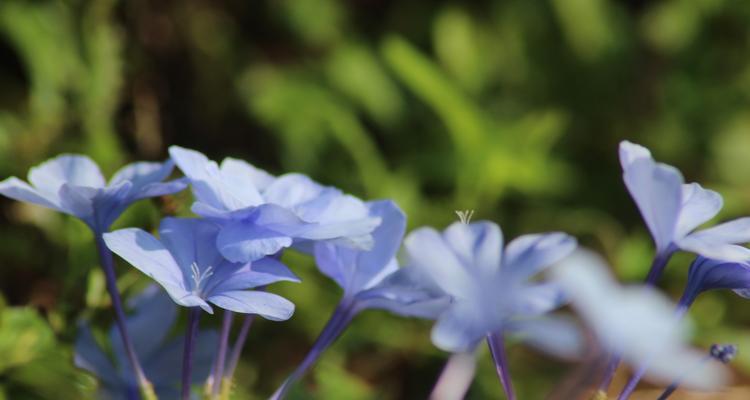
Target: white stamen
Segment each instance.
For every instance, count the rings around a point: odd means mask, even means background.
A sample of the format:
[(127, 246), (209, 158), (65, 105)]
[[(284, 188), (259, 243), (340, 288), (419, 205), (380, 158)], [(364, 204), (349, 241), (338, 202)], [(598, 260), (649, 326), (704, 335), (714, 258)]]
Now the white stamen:
[(198, 291), (202, 282), (208, 278), (213, 275), (213, 267), (209, 266), (201, 273), (200, 269), (195, 262), (191, 264), (192, 277), (195, 284), (195, 288), (194, 290)]
[(456, 210), (455, 212), (458, 216), (460, 220), (461, 223), (465, 224), (469, 224), (474, 213), (474, 210)]

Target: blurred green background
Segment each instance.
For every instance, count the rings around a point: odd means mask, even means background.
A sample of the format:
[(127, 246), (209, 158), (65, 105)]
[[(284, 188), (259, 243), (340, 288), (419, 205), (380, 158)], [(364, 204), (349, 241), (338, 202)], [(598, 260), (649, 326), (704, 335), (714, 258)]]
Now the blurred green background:
[[(735, 0), (610, 1), (606, 0), (407, 1), (385, 0), (42, 1), (1, 0), (0, 5), (0, 177), (25, 176), (29, 167), (63, 151), (85, 153), (97, 160), (108, 175), (129, 160), (163, 160), (171, 143), (197, 149), (213, 158), (240, 157), (274, 173), (299, 171), (367, 199), (391, 197), (408, 213), (410, 229), (425, 224), (441, 228), (456, 220), (455, 209), (475, 209), (475, 218), (500, 222), (507, 238), (530, 232), (564, 230), (605, 254), (623, 280), (641, 281), (654, 253), (651, 241), (621, 182), (616, 144), (624, 138), (649, 146), (657, 158), (679, 167), (687, 178), (723, 193), (726, 204), (718, 220), (750, 213), (750, 2)], [(70, 366), (77, 319), (91, 317), (103, 332), (112, 320), (90, 235), (81, 222), (4, 198), (0, 200), (0, 287), (4, 300), (0, 309), (0, 399), (88, 398), (95, 381)], [(429, 344), (429, 322), (401, 319), (379, 312), (362, 314), (291, 397), (303, 399), (425, 399), (447, 356)], [(272, 289), (297, 303), (297, 314), (287, 323), (258, 322), (254, 326), (238, 372), (237, 399), (266, 398), (302, 358), (332, 310), (341, 292), (317, 272), (308, 257), (289, 253), (285, 261), (305, 280), (302, 284), (280, 284)], [(750, 372), (750, 330), (750, 307), (730, 292), (705, 294), (692, 309), (698, 345), (729, 341), (740, 345), (740, 357), (734, 365), (741, 383)], [(510, 348), (511, 370), (521, 399), (543, 398), (571, 367), (519, 345)], [(163, 214), (189, 215), (190, 194), (186, 193), (133, 206), (115, 225), (154, 228)], [(499, 398), (501, 390), (487, 353), (481, 351), (477, 377), (468, 398)], [(675, 297), (682, 290), (690, 257), (681, 255), (674, 259), (662, 286)], [(148, 282), (139, 272), (121, 264), (119, 285), (128, 297)]]

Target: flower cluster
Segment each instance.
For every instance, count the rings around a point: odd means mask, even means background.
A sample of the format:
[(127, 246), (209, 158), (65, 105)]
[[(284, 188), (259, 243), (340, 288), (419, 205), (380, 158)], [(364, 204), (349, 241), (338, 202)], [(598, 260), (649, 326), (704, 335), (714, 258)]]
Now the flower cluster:
[[(685, 313), (699, 294), (710, 289), (729, 289), (750, 298), (750, 250), (740, 245), (750, 240), (750, 218), (742, 218), (701, 230), (695, 230), (721, 210), (722, 196), (695, 183), (687, 184), (675, 168), (656, 162), (646, 148), (624, 141), (619, 148), (624, 180), (657, 246), (653, 263), (643, 286), (623, 287), (613, 279), (603, 258), (578, 246), (576, 239), (562, 232), (528, 234), (506, 241), (499, 225), (488, 221), (471, 222), (473, 210), (456, 212), (460, 220), (441, 231), (425, 226), (406, 233), (406, 214), (391, 200), (364, 201), (296, 173), (274, 176), (243, 161), (228, 157), (219, 164), (196, 151), (174, 146), (169, 149), (170, 159), (163, 163), (135, 163), (120, 170), (106, 184), (96, 164), (85, 156), (61, 155), (30, 170), (27, 184), (14, 176), (0, 183), (0, 194), (72, 215), (87, 223), (94, 235), (115, 314), (116, 327), (109, 333), (114, 360), (100, 347), (87, 323), (82, 321), (76, 347), (76, 364), (99, 377), (102, 396), (112, 398), (192, 398), (196, 384), (205, 382), (207, 395), (214, 400), (226, 394), (254, 316), (280, 322), (293, 317), (294, 303), (267, 290), (269, 285), (284, 281), (300, 283), (300, 279), (280, 260), (288, 249), (312, 255), (320, 272), (341, 287), (341, 300), (306, 357), (271, 397), (280, 400), (361, 313), (376, 308), (402, 316), (435, 320), (431, 335), (435, 347), (454, 354), (436, 384), (432, 398), (462, 398), (471, 382), (473, 355), (483, 340), (487, 343), (506, 397), (515, 398), (506, 350), (508, 336), (553, 356), (569, 360), (584, 359), (593, 352), (606, 362), (594, 365), (603, 372), (596, 396), (603, 399), (621, 361), (637, 369), (619, 397), (627, 399), (642, 377), (669, 385), (662, 398), (670, 395), (678, 385), (711, 390), (727, 381), (725, 365), (738, 350), (733, 345), (713, 346), (708, 356), (688, 346)], [(176, 193), (190, 186), (195, 199), (190, 217), (164, 217), (155, 235), (137, 227), (109, 232), (111, 224), (136, 200)], [(654, 287), (674, 252), (680, 250), (698, 254), (688, 273), (688, 286), (676, 306)], [(112, 252), (157, 283), (128, 303), (133, 312), (127, 316), (117, 288)], [(185, 337), (174, 341), (168, 334), (178, 317), (175, 304), (189, 309)], [(222, 311), (221, 331), (199, 330), (201, 312), (212, 314)], [(246, 315), (234, 346), (228, 345), (235, 312)], [(582, 382), (563, 398), (576, 398), (588, 390), (589, 382)], [(166, 182), (176, 165), (185, 177)], [(579, 315), (578, 322), (561, 309), (567, 305)], [(700, 373), (685, 368), (700, 367)]]

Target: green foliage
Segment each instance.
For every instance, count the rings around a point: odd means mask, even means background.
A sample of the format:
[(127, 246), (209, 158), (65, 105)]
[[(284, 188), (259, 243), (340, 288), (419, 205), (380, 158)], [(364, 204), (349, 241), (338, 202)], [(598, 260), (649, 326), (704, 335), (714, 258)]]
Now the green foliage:
[[(442, 227), (456, 219), (454, 209), (475, 209), (475, 218), (499, 221), (507, 238), (530, 232), (561, 230), (575, 234), (583, 244), (598, 249), (614, 264), (616, 273), (628, 282), (643, 279), (654, 247), (621, 181), (615, 145), (624, 137), (651, 147), (657, 158), (678, 166), (687, 178), (723, 193), (726, 205), (718, 219), (750, 213), (750, 116), (750, 58), (745, 41), (750, 33), (750, 3), (721, 0), (672, 0), (657, 2), (616, 2), (607, 0), (350, 2), (323, 0), (177, 2), (53, 0), (0, 0), (0, 177), (25, 175), (28, 168), (61, 151), (91, 154), (108, 175), (127, 160), (164, 158), (169, 143), (196, 148), (214, 157), (238, 156), (275, 173), (296, 170), (365, 198), (394, 198), (408, 214), (410, 228), (427, 224)], [(70, 367), (77, 318), (92, 317), (99, 328), (111, 325), (111, 311), (89, 232), (81, 223), (33, 206), (0, 200), (0, 288), (10, 304), (0, 315), (0, 361), (3, 386), (0, 398), (87, 398), (94, 382)], [(305, 398), (387, 398), (425, 398), (446, 357), (429, 344), (429, 322), (397, 318), (378, 312), (362, 314), (293, 394)], [(333, 309), (341, 292), (315, 269), (309, 257), (290, 253), (284, 259), (305, 281), (271, 288), (297, 303), (296, 317), (285, 323), (256, 322), (234, 386), (232, 399), (266, 398), (301, 359)], [(693, 313), (699, 345), (719, 341), (746, 343), (748, 314), (744, 301), (724, 292), (699, 300)], [(522, 398), (541, 398), (563, 375), (564, 366), (516, 346), (510, 350), (515, 383)], [(185, 193), (132, 207), (115, 225), (154, 228), (162, 215), (189, 215), (190, 195)], [(469, 398), (497, 398), (500, 389), (487, 354), (480, 354), (478, 376)], [(663, 288), (675, 296), (681, 292), (689, 257), (678, 257), (671, 262)], [(138, 272), (122, 264), (118, 283), (126, 298), (148, 281)], [(750, 359), (740, 351), (739, 372), (750, 373)]]

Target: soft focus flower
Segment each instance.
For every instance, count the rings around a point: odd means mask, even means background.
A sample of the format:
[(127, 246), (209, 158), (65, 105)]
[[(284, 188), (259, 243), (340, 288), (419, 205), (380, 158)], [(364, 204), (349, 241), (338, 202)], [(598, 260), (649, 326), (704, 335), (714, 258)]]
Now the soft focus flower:
[[(176, 367), (182, 359), (183, 338), (168, 339), (168, 334), (176, 318), (176, 308), (168, 296), (156, 286), (151, 286), (131, 301), (131, 307), (134, 311), (127, 319), (126, 323), (139, 359), (143, 361), (143, 366), (160, 398), (168, 399), (177, 398), (180, 379), (180, 370)], [(134, 377), (115, 327), (110, 328), (109, 339), (114, 359), (109, 357), (95, 339), (91, 330), (87, 324), (82, 324), (75, 344), (75, 362), (77, 366), (86, 370), (98, 377), (100, 384), (98, 398), (114, 400), (131, 399), (139, 393), (138, 383)], [(208, 375), (217, 336), (216, 331), (204, 331), (196, 344), (195, 359), (196, 367), (191, 378), (194, 383), (202, 382)]]
[[(503, 331), (520, 332), (524, 339), (548, 349), (570, 354), (578, 348), (577, 336), (565, 328), (569, 325), (559, 321), (539, 317), (561, 305), (564, 300), (561, 290), (554, 284), (528, 281), (531, 277), (569, 254), (576, 246), (575, 239), (563, 233), (524, 235), (510, 242), (503, 252), (502, 232), (495, 223), (477, 222), (471, 224), (455, 223), (446, 229), (442, 234), (430, 228), (421, 228), (408, 235), (405, 241), (409, 261), (405, 270), (412, 268), (424, 279), (428, 279), (441, 291), (451, 297), (452, 301), (440, 316), (432, 331), (432, 340), (437, 347), (452, 352), (471, 352), (484, 337)], [(553, 323), (559, 330), (554, 336), (546, 329), (536, 329)]]
[(59, 211), (79, 218), (97, 232), (104, 232), (130, 204), (141, 199), (174, 193), (184, 189), (187, 184), (182, 180), (163, 182), (172, 172), (173, 164), (170, 160), (164, 163), (138, 162), (123, 167), (106, 183), (97, 165), (88, 156), (78, 155), (60, 155), (30, 169), (28, 176), (29, 184), (13, 176), (0, 183), (0, 194), (21, 201), (32, 203)]
[(746, 298), (750, 298), (750, 262), (732, 262), (716, 260), (698, 256), (689, 269), (688, 282), (684, 293), (680, 303), (686, 307), (690, 305), (700, 293), (708, 290), (717, 289), (728, 289), (732, 290), (739, 295)]
[(638, 207), (649, 229), (657, 247), (657, 255), (665, 256), (679, 249), (696, 253), (706, 257), (731, 261), (750, 260), (750, 250), (736, 244), (750, 242), (750, 218), (742, 218), (723, 223), (708, 229), (693, 231), (700, 225), (714, 217), (724, 204), (722, 198), (718, 193), (703, 188), (697, 183), (685, 184), (681, 173), (673, 167), (655, 162), (648, 149), (639, 145), (624, 141), (620, 145), (620, 158), (625, 184)]
[(299, 281), (297, 277), (281, 263), (271, 258), (265, 258), (250, 264), (231, 263), (222, 257), (215, 245), (219, 229), (217, 225), (207, 220), (191, 218), (164, 218), (159, 227), (160, 240), (140, 229), (132, 228), (118, 230), (104, 235), (105, 242), (111, 250), (160, 284), (177, 304), (188, 307), (199, 306), (209, 313), (213, 312), (209, 302), (221, 308), (235, 312), (257, 314), (269, 320), (285, 320), (291, 317), (295, 305), (280, 296), (262, 291), (250, 291), (245, 289), (257, 287), (280, 281)]
[[(612, 278), (603, 260), (589, 251), (579, 250), (552, 269), (554, 280), (564, 287), (575, 309), (594, 333), (602, 346), (611, 353), (617, 354), (626, 362), (635, 367), (648, 366), (645, 377), (663, 383), (669, 383), (680, 377), (685, 367), (699, 362), (703, 358), (703, 353), (689, 348), (685, 341), (686, 325), (675, 317), (675, 305), (655, 289), (649, 286), (622, 287)], [(719, 387), (727, 380), (727, 371), (719, 365), (706, 366), (702, 373), (690, 376), (684, 383), (689, 387), (707, 389)]]
[[(381, 224), (373, 232), (374, 246), (368, 250), (357, 249), (328, 242), (316, 243), (314, 251), (316, 263), (321, 272), (335, 281), (344, 291), (343, 302), (355, 302), (358, 309), (373, 308), (386, 309), (400, 315), (435, 318), (447, 303), (448, 297), (428, 281), (416, 276), (417, 271), (410, 268), (400, 268), (395, 256), (401, 245), (406, 225), (406, 217), (393, 201), (377, 201), (367, 203), (370, 217), (382, 220)], [(426, 285), (419, 285), (422, 280)]]
[(374, 246), (368, 250), (363, 250), (328, 242), (315, 243), (314, 253), (317, 265), (321, 272), (335, 281), (344, 291), (342, 299), (313, 346), (301, 363), (270, 398), (274, 400), (282, 398), (290, 387), (315, 363), (320, 356), (345, 330), (353, 318), (360, 312), (366, 309), (384, 309), (400, 315), (427, 318), (435, 318), (448, 304), (449, 298), (430, 283), (416, 275), (417, 271), (412, 268), (400, 268), (395, 257), (400, 247), (406, 224), (406, 217), (393, 201), (376, 201), (367, 203), (370, 217), (382, 220), (381, 224), (373, 231)]
[(231, 261), (240, 262), (253, 261), (278, 252), (294, 244), (309, 249), (310, 241), (329, 240), (338, 243), (366, 249), (372, 246), (371, 232), (380, 223), (379, 219), (370, 217), (366, 206), (362, 201), (331, 187), (325, 187), (300, 174), (287, 174), (275, 177), (240, 160), (227, 158), (220, 165), (196, 151), (173, 146), (169, 148), (171, 157), (189, 179), (196, 199), (192, 209), (196, 214), (221, 222), (222, 228), (217, 238), (217, 245), (224, 256)]

